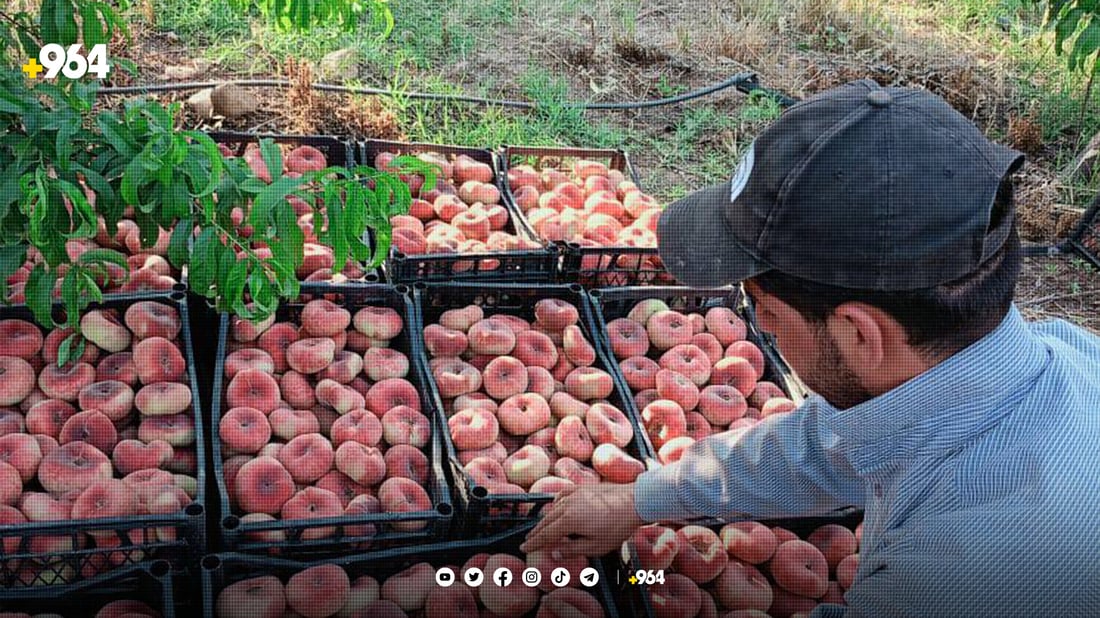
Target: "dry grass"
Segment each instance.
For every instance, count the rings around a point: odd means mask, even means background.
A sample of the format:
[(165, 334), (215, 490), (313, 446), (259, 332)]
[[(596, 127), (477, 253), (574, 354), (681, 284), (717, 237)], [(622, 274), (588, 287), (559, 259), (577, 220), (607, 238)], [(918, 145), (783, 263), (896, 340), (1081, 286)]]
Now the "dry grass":
[(286, 105), (290, 115), (289, 122), (295, 133), (314, 134), (316, 129), (316, 123), (319, 118), (318, 101), (320, 97), (312, 88), (313, 78), (313, 69), (309, 62), (287, 58), (284, 70), (288, 79), (292, 85), (286, 92)]
[(349, 134), (357, 138), (370, 138), (392, 140), (406, 140), (408, 136), (401, 130), (399, 118), (376, 97), (338, 97), (344, 101), (337, 101), (337, 105), (334, 111), (336, 120), (344, 126)]

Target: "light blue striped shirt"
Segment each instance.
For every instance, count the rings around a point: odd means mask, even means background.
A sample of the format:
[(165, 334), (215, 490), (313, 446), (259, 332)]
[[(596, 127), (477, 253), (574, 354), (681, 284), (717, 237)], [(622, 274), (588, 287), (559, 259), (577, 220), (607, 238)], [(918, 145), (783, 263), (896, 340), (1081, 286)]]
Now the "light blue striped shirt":
[(909, 382), (858, 406), (841, 412), (815, 395), (794, 413), (771, 417), (749, 429), (719, 434), (695, 443), (679, 462), (640, 475), (635, 488), (636, 510), (645, 521), (679, 521), (700, 516), (761, 519), (820, 515), (850, 505), (865, 508), (860, 565), (853, 587), (844, 595), (847, 606), (821, 605), (813, 618), (903, 616), (1100, 617), (1100, 338), (1060, 320), (1029, 324), (1014, 307), (996, 331)]

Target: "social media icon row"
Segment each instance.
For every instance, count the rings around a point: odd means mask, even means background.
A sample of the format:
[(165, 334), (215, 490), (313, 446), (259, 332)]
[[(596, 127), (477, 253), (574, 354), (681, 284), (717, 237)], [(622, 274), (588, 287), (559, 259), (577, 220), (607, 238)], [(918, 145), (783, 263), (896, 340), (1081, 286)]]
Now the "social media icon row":
[[(484, 574), (480, 568), (472, 567), (463, 571), (463, 580), (468, 587), (480, 587), (484, 580)], [(454, 570), (448, 567), (442, 567), (436, 571), (436, 583), (441, 587), (450, 587), (456, 580)], [(566, 587), (572, 578), (569, 571), (561, 566), (553, 570), (549, 580), (557, 587)], [(528, 568), (521, 573), (521, 582), (528, 587), (536, 587), (540, 585), (542, 580), (541, 572), (534, 568)], [(513, 583), (513, 575), (510, 569), (500, 568), (493, 573), (492, 583), (499, 587), (507, 587)], [(596, 569), (589, 567), (582, 570), (579, 577), (581, 584), (587, 587), (594, 587), (599, 581), (599, 574)]]

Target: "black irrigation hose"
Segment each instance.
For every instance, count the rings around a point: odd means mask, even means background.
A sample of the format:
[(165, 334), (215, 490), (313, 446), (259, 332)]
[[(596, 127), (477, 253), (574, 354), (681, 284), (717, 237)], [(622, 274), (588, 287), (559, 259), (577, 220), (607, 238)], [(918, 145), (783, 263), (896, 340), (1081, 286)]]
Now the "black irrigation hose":
[[(761, 92), (773, 97), (782, 105), (790, 105), (795, 99), (761, 86), (755, 73), (743, 72), (718, 83), (675, 96), (651, 100), (631, 102), (563, 103), (562, 107), (582, 108), (588, 110), (621, 110), (649, 108), (685, 102), (733, 87), (744, 93)], [(320, 91), (389, 96), (400, 96), (406, 98), (439, 101), (452, 101), (521, 109), (537, 109), (539, 104), (517, 100), (502, 100), (464, 95), (411, 92), (399, 93), (384, 89), (326, 84), (311, 84), (312, 88)], [(226, 82), (188, 82), (100, 88), (96, 94), (105, 95), (138, 94), (212, 88), (227, 82), (242, 87), (289, 87), (293, 84), (288, 80), (262, 79), (230, 80)]]

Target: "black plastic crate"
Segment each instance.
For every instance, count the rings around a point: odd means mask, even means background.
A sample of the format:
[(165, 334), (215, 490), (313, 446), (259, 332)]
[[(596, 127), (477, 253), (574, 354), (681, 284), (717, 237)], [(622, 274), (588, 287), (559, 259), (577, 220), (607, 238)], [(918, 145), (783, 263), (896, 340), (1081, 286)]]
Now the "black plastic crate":
[(462, 529), (457, 533), (464, 537), (492, 534), (536, 519), (542, 508), (554, 498), (554, 494), (490, 494), (485, 487), (477, 485), (465, 471), (459, 459), (448, 428), (446, 407), (428, 365), (428, 353), (423, 340), (423, 329), (428, 324), (437, 323), (441, 314), (449, 309), (475, 305), (481, 306), (487, 317), (498, 314), (516, 315), (533, 322), (535, 304), (539, 299), (554, 298), (565, 300), (575, 305), (580, 313), (578, 325), (595, 350), (597, 357), (594, 366), (612, 375), (614, 389), (608, 401), (623, 412), (633, 425), (634, 439), (623, 451), (643, 462), (650, 457), (643, 430), (628, 406), (628, 391), (623, 390), (616, 364), (607, 357), (596, 334), (598, 330), (587, 293), (579, 285), (497, 284), (456, 284), (418, 284), (414, 287), (417, 315), (414, 335), (425, 377), (431, 391), (432, 410), (445, 444), (447, 464), (461, 509)]
[[(642, 618), (656, 618), (648, 592), (648, 586), (642, 583), (630, 584), (627, 578), (642, 568), (636, 562), (635, 551), (628, 541), (626, 555), (622, 552), (615, 552), (605, 557), (605, 570), (611, 571), (618, 570), (626, 575), (613, 586), (614, 598), (625, 614)], [(863, 520), (863, 513), (855, 510), (847, 510), (834, 516), (827, 516), (792, 519), (761, 520), (761, 523), (769, 527), (782, 527), (795, 534), (801, 539), (805, 539), (814, 529), (827, 524), (837, 524), (854, 531)], [(716, 525), (711, 527), (717, 532), (722, 525)], [(702, 594), (709, 594), (705, 589)]]
[[(390, 254), (385, 266), (390, 283), (441, 282), (470, 280), (479, 281), (553, 281), (556, 275), (557, 247), (540, 242), (544, 246), (539, 249), (508, 251), (493, 251), (477, 254), (429, 254), (407, 255), (391, 245)], [(359, 145), (361, 163), (373, 167), (377, 155), (386, 151), (407, 155), (431, 152), (446, 156), (466, 155), (479, 162), (487, 164), (493, 169), (495, 185), (501, 193), (500, 205), (508, 211), (509, 222), (504, 231), (531, 240), (539, 240), (516, 209), (504, 196), (503, 176), (492, 153), (488, 150), (461, 146), (376, 140), (369, 140)]]
[(25, 588), (0, 590), (0, 612), (19, 612), (32, 615), (43, 614), (57, 614), (70, 618), (92, 618), (108, 604), (118, 601), (134, 601), (139, 602), (158, 612), (162, 618), (174, 618), (176, 614), (174, 603), (172, 568), (168, 562), (162, 560), (126, 567), (70, 586), (60, 587)]
[[(242, 523), (231, 507), (225, 481), (221, 446), (217, 430), (223, 409), (223, 399), (226, 386), (224, 361), (227, 354), (231, 316), (223, 314), (218, 329), (218, 349), (215, 363), (210, 444), (214, 489), (212, 493), (218, 497), (218, 521), (213, 528), (220, 533), (220, 543), (215, 546), (234, 552), (267, 554), (292, 559), (320, 559), (355, 553), (360, 554), (405, 545), (426, 543), (447, 537), (452, 522), (453, 508), (442, 465), (443, 444), (433, 426), (432, 438), (425, 450), (429, 466), (429, 484), (426, 488), (434, 504), (431, 510), (407, 513), (379, 513), (360, 516), (342, 516), (313, 519)], [(408, 356), (410, 364), (408, 379), (420, 393), (423, 413), (431, 419), (431, 401), (417, 361), (418, 349), (411, 331), (414, 312), (404, 288), (385, 285), (335, 285), (316, 283), (302, 285), (301, 291), (304, 297), (323, 297), (352, 310), (365, 306), (381, 306), (393, 308), (402, 316), (404, 327), (400, 335), (393, 340), (394, 346)], [(281, 305), (277, 313), (277, 321), (298, 320), (304, 301)], [(275, 531), (285, 536), (286, 541), (261, 541), (248, 535)], [(333, 534), (317, 539), (302, 539), (304, 532), (322, 528), (334, 528)], [(397, 525), (410, 526), (423, 523), (422, 530), (404, 531), (396, 529)], [(367, 527), (374, 532), (348, 531), (351, 526)]]
[[(675, 284), (674, 279), (661, 267), (655, 266), (652, 261), (659, 256), (657, 248), (620, 246), (604, 247), (585, 247), (575, 242), (558, 243), (561, 254), (559, 277), (560, 283), (578, 283), (587, 287), (603, 287), (656, 284)], [(605, 163), (610, 169), (619, 170), (638, 187), (643, 188), (639, 176), (627, 153), (621, 150), (514, 146), (504, 146), (501, 152), (501, 174), (504, 196), (516, 212), (521, 212), (507, 179), (508, 170), (520, 164), (530, 164), (537, 170), (548, 169), (562, 169), (564, 161), (581, 158)]]
[[(360, 576), (369, 575), (381, 585), (387, 578), (417, 563), (426, 562), (435, 567), (451, 566), (455, 570), (457, 579), (462, 577), (459, 569), (468, 560), (478, 553), (498, 554), (503, 553), (523, 557), (518, 548), (530, 526), (483, 539), (447, 542), (389, 550), (365, 557), (355, 556), (317, 562), (301, 562), (229, 553), (210, 555), (203, 559), (202, 596), (205, 617), (213, 618), (218, 594), (228, 586), (248, 578), (263, 576), (276, 576), (285, 584), (291, 575), (322, 563), (335, 564), (343, 568), (353, 582)], [(591, 565), (600, 573), (599, 583), (593, 588), (579, 588), (592, 594), (602, 605), (606, 618), (618, 618), (620, 614), (614, 602), (612, 578), (601, 561), (590, 561)], [(485, 574), (481, 586), (492, 586), (491, 574)], [(538, 612), (537, 606), (525, 618), (533, 618)], [(466, 586), (462, 580), (454, 582), (452, 586)], [(518, 580), (521, 573), (513, 573), (513, 577)], [(550, 573), (544, 573), (543, 578), (549, 578)]]
[[(88, 309), (115, 309), (122, 311), (138, 301), (154, 301), (174, 307), (180, 314), (181, 328), (178, 338), (186, 363), (192, 398), (190, 415), (194, 422), (195, 494), (192, 502), (176, 513), (159, 515), (137, 515), (121, 517), (24, 523), (0, 526), (0, 599), (8, 592), (19, 597), (19, 590), (31, 587), (49, 594), (56, 589), (66, 589), (101, 576), (111, 577), (120, 570), (134, 564), (165, 560), (177, 569), (190, 567), (206, 550), (206, 463), (203, 435), (205, 427), (193, 348), (189, 313), (184, 294), (178, 291), (168, 295), (149, 292), (114, 297), (90, 305)], [(20, 319), (37, 324), (30, 310), (24, 305), (0, 308), (0, 319)], [(53, 306), (55, 321), (63, 321), (64, 312), (60, 303)], [(44, 491), (35, 479), (23, 488)], [(102, 540), (89, 540), (89, 534)], [(41, 543), (52, 545), (43, 549)]]
[(1100, 192), (1083, 215), (1076, 229), (1069, 240), (1070, 245), (1078, 251), (1096, 267), (1100, 270)]
[[(625, 317), (638, 302), (648, 299), (658, 299), (664, 301), (671, 309), (685, 313), (701, 313), (713, 307), (722, 306), (732, 309), (745, 321), (747, 329), (747, 339), (759, 348), (763, 354), (765, 362), (764, 380), (776, 383), (795, 403), (800, 403), (807, 395), (805, 388), (768, 339), (758, 328), (746, 298), (737, 287), (702, 289), (683, 287), (635, 287), (597, 289), (591, 292), (601, 343), (607, 356), (614, 359), (608, 333), (608, 323), (616, 319)], [(631, 395), (628, 405), (632, 413), (641, 425), (641, 412), (635, 403), (633, 395), (619, 371), (616, 375), (623, 380), (622, 388)], [(648, 434), (643, 431), (648, 451), (655, 459), (656, 451)]]
[[(252, 143), (257, 143), (262, 139), (272, 139), (276, 144), (292, 146), (310, 146), (320, 151), (325, 155), (328, 166), (351, 168), (357, 166), (354, 143), (329, 136), (272, 134), (257, 134), (237, 132), (220, 132), (208, 132), (207, 135), (217, 143), (227, 146), (234, 156), (242, 157), (247, 146)], [(380, 281), (382, 276), (378, 269), (363, 268), (365, 274), (350, 281), (370, 283)], [(368, 228), (365, 236), (367, 245), (372, 247), (373, 237)]]

